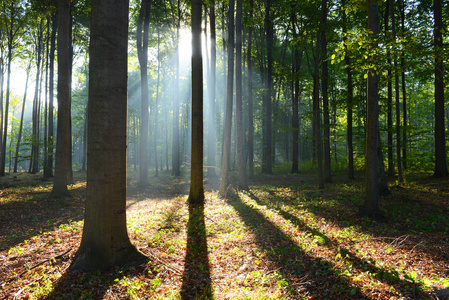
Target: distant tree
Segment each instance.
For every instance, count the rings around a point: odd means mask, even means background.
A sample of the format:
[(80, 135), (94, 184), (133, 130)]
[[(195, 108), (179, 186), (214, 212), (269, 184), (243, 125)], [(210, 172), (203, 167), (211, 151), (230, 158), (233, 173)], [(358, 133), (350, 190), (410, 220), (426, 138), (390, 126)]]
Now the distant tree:
[(249, 16), (251, 24), (248, 29), (248, 33), (247, 44), (248, 42), (247, 51), (247, 57), (248, 79), (248, 139), (247, 143), (248, 159), (248, 167), (249, 177), (252, 178), (254, 177), (254, 133), (253, 100), (253, 75), (252, 55), (253, 25), (252, 26), (253, 20), (254, 0), (250, 0), (250, 9)]
[(57, 40), (58, 46), (58, 80), (57, 84), (58, 94), (58, 110), (57, 133), (55, 161), (55, 176), (52, 194), (55, 196), (62, 196), (68, 194), (67, 186), (70, 180), (69, 175), (71, 172), (71, 73), (72, 64), (71, 23), (71, 0), (59, 0), (58, 21), (58, 36)]
[(266, 92), (263, 101), (263, 125), (262, 158), (262, 172), (268, 174), (273, 174), (272, 165), (272, 108), (273, 86), (273, 45), (274, 33), (272, 16), (273, 12), (271, 6), (272, 0), (267, 0), (265, 3), (265, 20), (264, 24), (265, 26), (266, 40), (267, 62)]
[(449, 175), (447, 168), (445, 140), (445, 128), (444, 91), (445, 87), (444, 82), (443, 42), (443, 36), (442, 31), (444, 30), (442, 16), (442, 0), (434, 0), (433, 8), (434, 14), (434, 40), (435, 62), (435, 76), (434, 80), (435, 94), (435, 127), (434, 131), (435, 139), (435, 167), (433, 177), (445, 177)]
[(176, 15), (176, 26), (175, 47), (175, 51), (174, 55), (175, 65), (174, 91), (173, 102), (173, 132), (172, 155), (172, 175), (176, 176), (180, 176), (181, 172), (180, 171), (180, 145), (179, 112), (179, 79), (180, 75), (179, 54), (179, 45), (181, 21), (181, 7), (180, 0), (177, 0)]
[(143, 187), (148, 184), (148, 153), (149, 119), (149, 102), (148, 79), (148, 48), (149, 28), (151, 5), (151, 0), (142, 0), (137, 25), (137, 50), (140, 67), (141, 83), (141, 115), (140, 132), (139, 155), (139, 186)]
[(215, 106), (216, 90), (216, 31), (215, 4), (215, 0), (211, 0), (209, 5), (210, 23), (210, 32), (211, 58), (209, 75), (208, 82), (209, 101), (208, 134), (208, 139), (207, 172), (207, 176), (210, 178), (216, 177), (216, 173), (215, 169), (216, 165), (216, 139), (215, 130), (216, 124), (215, 120), (216, 116)]
[(75, 269), (92, 270), (102, 270), (115, 266), (128, 266), (146, 262), (147, 258), (132, 245), (127, 232), (126, 219), (126, 131), (127, 109), (127, 66), (128, 24), (128, 0), (113, 0), (109, 1), (93, 0), (92, 7), (90, 47), (88, 124), (87, 191), (84, 226), (81, 244), (71, 268)]
[(327, 0), (322, 0), (322, 25), (320, 30), (321, 48), (322, 65), (321, 68), (321, 86), (322, 92), (323, 114), (323, 135), (324, 165), (324, 171), (323, 178), (324, 182), (328, 183), (332, 182), (331, 165), (330, 133), (329, 101), (329, 93), (328, 89), (329, 83), (329, 72), (327, 52), (327, 40), (326, 33), (327, 27), (328, 7)]
[(236, 122), (237, 156), (238, 160), (238, 185), (240, 189), (246, 189), (248, 188), (246, 172), (246, 167), (244, 149), (244, 140), (243, 115), (242, 92), (242, 25), (243, 5), (242, 0), (237, 0), (236, 21), (236, 42), (235, 46), (236, 54), (235, 78), (236, 90), (236, 106), (235, 110)]
[(235, 1), (233, 0), (229, 0), (228, 28), (227, 63), (227, 83), (225, 107), (225, 115), (223, 139), (222, 162), (220, 187), (219, 192), (221, 196), (225, 196), (230, 182), (229, 174), (230, 172), (231, 142), (233, 96), (234, 70), (234, 48), (235, 43), (234, 38), (234, 11)]

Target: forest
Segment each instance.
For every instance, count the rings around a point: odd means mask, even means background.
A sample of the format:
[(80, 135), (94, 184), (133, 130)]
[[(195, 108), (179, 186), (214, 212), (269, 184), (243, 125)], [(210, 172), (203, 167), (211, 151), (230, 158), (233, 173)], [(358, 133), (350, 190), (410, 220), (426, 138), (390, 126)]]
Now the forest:
[(449, 107), (447, 98), (449, 6), (445, 0), (319, 0), (303, 1), (281, 0), (0, 0), (0, 299), (449, 299), (449, 190), (446, 135), (449, 128)]

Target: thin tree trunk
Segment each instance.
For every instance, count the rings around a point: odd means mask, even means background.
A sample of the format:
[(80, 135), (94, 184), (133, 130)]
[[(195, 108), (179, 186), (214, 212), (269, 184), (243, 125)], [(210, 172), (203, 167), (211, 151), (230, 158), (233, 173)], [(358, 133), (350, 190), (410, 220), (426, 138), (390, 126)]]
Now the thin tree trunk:
[[(52, 31), (50, 41), (49, 66), (49, 102), (48, 125), (48, 141), (47, 143), (48, 147), (47, 170), (49, 177), (53, 177), (53, 164), (54, 142), (54, 65), (56, 45), (56, 40), (57, 22), (56, 13), (54, 13), (51, 18), (52, 22)], [(56, 5), (56, 1), (52, 2), (57, 6)]]
[[(398, 176), (398, 182), (401, 183), (403, 182), (402, 162), (401, 159), (401, 136), (400, 123), (401, 125), (400, 118), (400, 101), (399, 96), (400, 98), (399, 81), (399, 73), (396, 55), (394, 61), (395, 83), (395, 87), (396, 121), (396, 154), (397, 158)], [(390, 8), (391, 12), (392, 28), (393, 40), (396, 41), (396, 20), (394, 6), (394, 0), (390, 0)]]
[(239, 188), (244, 190), (248, 189), (244, 152), (244, 140), (243, 115), (242, 92), (242, 24), (242, 20), (243, 0), (237, 0), (236, 21), (236, 65), (235, 69), (236, 81), (236, 109), (235, 107), (237, 141), (238, 173), (238, 184)]
[(215, 6), (215, 2), (216, 1), (212, 0), (209, 6), (210, 16), (210, 36), (211, 52), (210, 69), (208, 79), (209, 102), (208, 143), (208, 149), (207, 176), (210, 178), (214, 178), (217, 176), (215, 171), (216, 163), (215, 154), (216, 156), (216, 139), (215, 130), (216, 126), (215, 117), (215, 109), (216, 87), (216, 35)]
[(435, 128), (434, 132), (435, 138), (435, 168), (433, 176), (436, 177), (447, 177), (449, 174), (447, 168), (445, 136), (444, 96), (444, 72), (443, 49), (443, 37), (442, 32), (443, 28), (442, 15), (442, 0), (434, 0), (434, 37), (435, 59), (435, 77), (434, 81), (435, 91)]
[(323, 118), (324, 150), (324, 174), (323, 178), (324, 182), (328, 183), (332, 182), (331, 165), (330, 133), (329, 106), (329, 102), (328, 83), (329, 77), (327, 53), (327, 42), (326, 33), (327, 13), (328, 10), (327, 5), (327, 0), (323, 0), (322, 5), (323, 22), (321, 30), (322, 50), (321, 48), (322, 64), (322, 69), (321, 82), (323, 105)]
[(353, 139), (353, 83), (352, 76), (351, 63), (350, 58), (348, 52), (348, 48), (346, 44), (347, 39), (346, 35), (347, 31), (347, 21), (346, 14), (347, 13), (343, 12), (343, 28), (345, 47), (345, 58), (344, 56), (346, 66), (347, 80), (347, 133), (348, 162), (348, 179), (354, 180), (354, 162)]
[(273, 174), (272, 167), (272, 112), (273, 82), (273, 26), (271, 18), (271, 0), (267, 0), (265, 10), (265, 22), (267, 58), (267, 77), (266, 86), (267, 90), (263, 102), (263, 127), (262, 172), (268, 174)]
[[(402, 159), (403, 165), (403, 169), (406, 170), (407, 168), (407, 102), (406, 87), (405, 72), (406, 68), (405, 63), (405, 52), (403, 48), (401, 55), (401, 66), (402, 88), (403, 110), (403, 146)], [(405, 34), (405, 4), (404, 0), (401, 0), (401, 17), (402, 35), (404, 38)]]
[(17, 173), (18, 169), (19, 153), (20, 144), (22, 135), (23, 125), (25, 106), (28, 86), (29, 76), (31, 65), (31, 60), (26, 71), (26, 79), (24, 93), (22, 104), (21, 117), (20, 121), (19, 130), (17, 141), (17, 144), (15, 154), (14, 168), (12, 172)]
[(175, 62), (175, 75), (174, 86), (173, 117), (173, 133), (172, 156), (172, 174), (175, 176), (180, 176), (180, 147), (179, 108), (179, 78), (180, 74), (179, 57), (179, 49), (180, 27), (181, 11), (180, 4), (180, 0), (177, 0), (177, 22), (176, 29), (175, 52), (174, 56)]
[(230, 174), (231, 141), (233, 100), (233, 85), (234, 63), (234, 8), (235, 4), (234, 0), (230, 0), (229, 3), (228, 26), (228, 43), (227, 50), (228, 54), (227, 85), (224, 132), (223, 143), (222, 165), (220, 187), (219, 192), (221, 196), (226, 196), (228, 187), (230, 183), (229, 172)]
[[(247, 145), (248, 151), (248, 165), (249, 177), (252, 178), (254, 177), (254, 128), (253, 105), (253, 89), (252, 53), (252, 39), (253, 27), (251, 24), (248, 29), (248, 43), (247, 54), (248, 76), (248, 141)], [(250, 0), (250, 13), (249, 17), (252, 25), (253, 14), (254, 0)]]
[(148, 183), (148, 146), (149, 124), (149, 99), (147, 66), (148, 62), (148, 48), (149, 28), (151, 5), (151, 0), (142, 0), (137, 26), (137, 46), (141, 80), (141, 122), (139, 152), (139, 181), (138, 185), (141, 187), (146, 187)]

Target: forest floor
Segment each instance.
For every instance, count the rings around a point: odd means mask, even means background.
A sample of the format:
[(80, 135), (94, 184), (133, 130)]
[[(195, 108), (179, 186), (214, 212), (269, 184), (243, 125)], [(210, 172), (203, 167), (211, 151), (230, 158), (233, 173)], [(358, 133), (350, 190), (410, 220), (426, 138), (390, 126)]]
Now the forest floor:
[(149, 263), (124, 269), (112, 269), (106, 272), (83, 273), (69, 269), (81, 240), (85, 194), (85, 182), (79, 173), (75, 184), (71, 185), (71, 198), (53, 199), (49, 197), (52, 183), (40, 180), (41, 176), (21, 173), (0, 178), (0, 299), (449, 299), (449, 181), (431, 178), (429, 174), (408, 174), (406, 183), (389, 185), (392, 195), (382, 200), (381, 205), (386, 219), (377, 221), (357, 216), (358, 208), (363, 202), (364, 181), (361, 177), (355, 181), (348, 181), (345, 174), (335, 174), (334, 182), (322, 190), (317, 189), (315, 176), (311, 174), (259, 176), (251, 182), (249, 190), (228, 195), (225, 199), (218, 197), (216, 181), (206, 181), (206, 203), (204, 207), (190, 210), (187, 205), (188, 178), (173, 178), (166, 174), (150, 179), (151, 185), (145, 190), (135, 189), (135, 181), (129, 179), (128, 198), (128, 231), (133, 244), (150, 258)]

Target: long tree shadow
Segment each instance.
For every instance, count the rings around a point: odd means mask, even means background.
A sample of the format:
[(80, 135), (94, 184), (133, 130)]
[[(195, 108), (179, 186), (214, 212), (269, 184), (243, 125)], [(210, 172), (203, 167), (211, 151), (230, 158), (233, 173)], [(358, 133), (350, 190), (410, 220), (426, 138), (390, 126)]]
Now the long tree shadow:
[(204, 209), (204, 205), (199, 205), (189, 204), (189, 218), (187, 226), (187, 241), (184, 271), (182, 279), (181, 298), (184, 299), (209, 299), (213, 298), (212, 284), (210, 274), (207, 243)]
[[(376, 261), (359, 257), (355, 252), (348, 249), (344, 244), (340, 243), (329, 237), (319, 229), (313, 228), (308, 225), (302, 220), (289, 212), (282, 209), (279, 206), (267, 199), (262, 200), (250, 192), (248, 196), (259, 205), (267, 206), (271, 210), (275, 211), (285, 219), (290, 221), (299, 229), (309, 233), (314, 236), (320, 237), (322, 241), (324, 241), (323, 245), (334, 252), (336, 257), (340, 256), (342, 260), (346, 260), (350, 262), (352, 267), (357, 269), (361, 272), (369, 272), (375, 278), (382, 282), (394, 287), (396, 291), (400, 291), (402, 295), (416, 297), (417, 287), (419, 292), (422, 288), (422, 284), (419, 283), (407, 273), (401, 274), (397, 271), (386, 266), (376, 266)], [(406, 286), (408, 286), (413, 282), (413, 289), (407, 289)], [(403, 280), (400, 276), (406, 277)], [(335, 271), (338, 273), (341, 271), (337, 270)]]
[[(333, 263), (318, 257), (312, 257), (281, 230), (273, 224), (261, 213), (256, 209), (251, 207), (238, 197), (227, 201), (237, 212), (245, 224), (253, 229), (258, 245), (267, 253), (267, 257), (278, 265), (278, 269), (287, 280), (289, 280), (290, 286), (289, 293), (294, 295), (299, 293), (315, 297), (318, 299), (330, 298), (328, 299), (340, 299), (351, 294), (351, 299), (368, 299), (350, 284), (347, 278), (333, 271)], [(297, 282), (293, 279), (304, 278), (303, 282)]]

